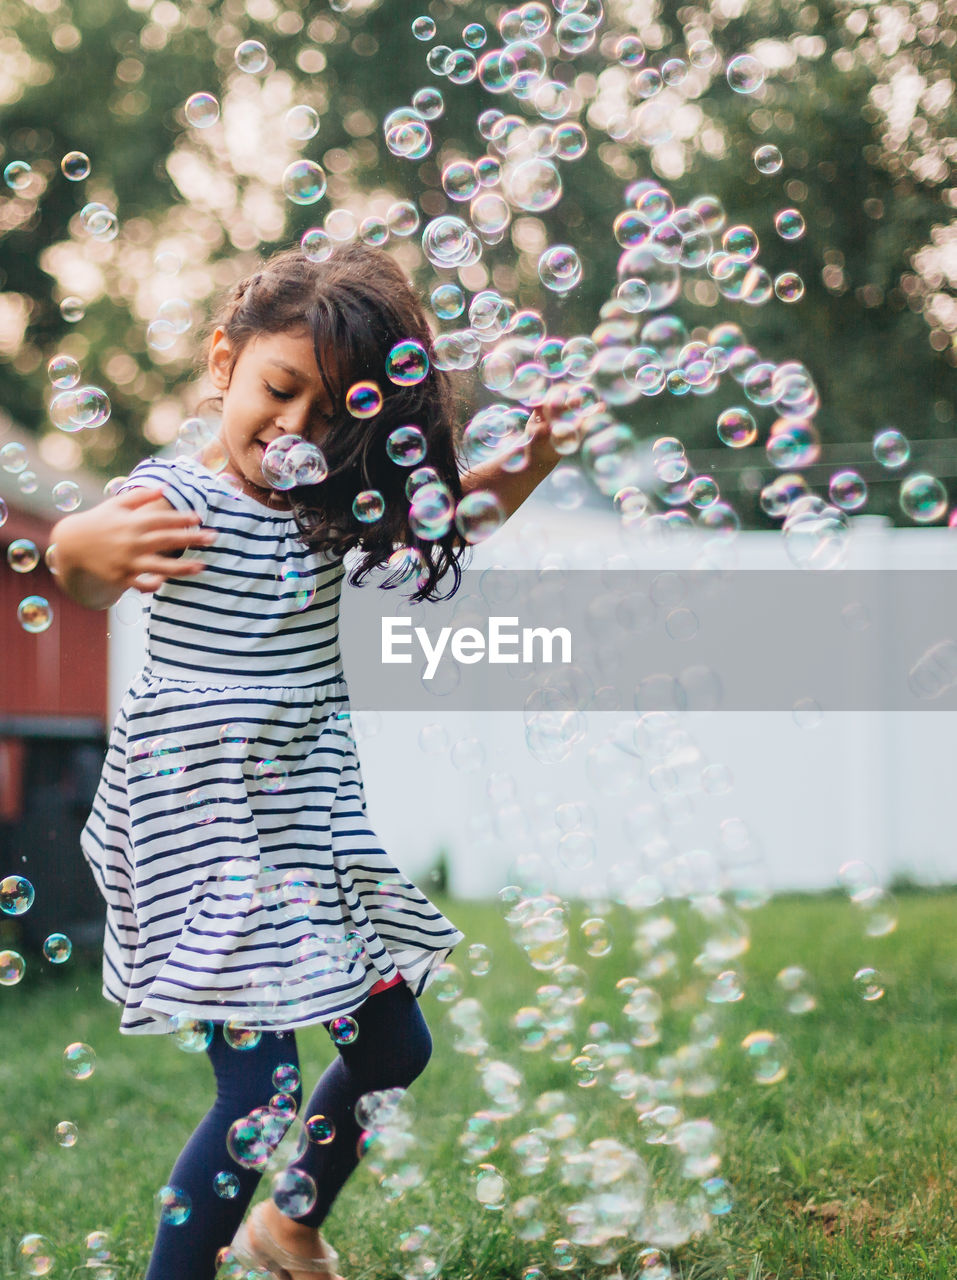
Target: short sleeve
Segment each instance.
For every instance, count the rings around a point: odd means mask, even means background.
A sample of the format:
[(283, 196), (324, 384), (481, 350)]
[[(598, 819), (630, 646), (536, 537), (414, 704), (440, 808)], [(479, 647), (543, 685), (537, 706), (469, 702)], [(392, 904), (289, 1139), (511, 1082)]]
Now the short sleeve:
[(133, 470), (120, 487), (120, 492), (126, 492), (136, 488), (157, 488), (175, 509), (182, 512), (196, 512), (204, 522), (208, 514), (209, 504), (208, 495), (198, 468), (185, 464), (183, 460), (170, 460), (159, 458), (150, 458), (139, 463)]

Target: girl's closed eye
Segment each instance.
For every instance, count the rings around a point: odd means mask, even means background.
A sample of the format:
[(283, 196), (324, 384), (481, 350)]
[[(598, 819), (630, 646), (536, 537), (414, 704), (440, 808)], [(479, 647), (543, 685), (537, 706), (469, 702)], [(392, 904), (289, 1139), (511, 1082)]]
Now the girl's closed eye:
[(288, 401), (292, 399), (295, 393), (283, 391), (274, 387), (268, 383), (264, 384), (269, 395), (278, 400), (283, 401)]

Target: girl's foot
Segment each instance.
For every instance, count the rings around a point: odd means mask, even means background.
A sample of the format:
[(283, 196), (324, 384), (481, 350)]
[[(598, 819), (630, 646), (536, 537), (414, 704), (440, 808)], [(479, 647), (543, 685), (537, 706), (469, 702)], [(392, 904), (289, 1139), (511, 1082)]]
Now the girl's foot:
[[(336, 1257), (317, 1229), (301, 1224), (281, 1213), (272, 1200), (268, 1199), (259, 1205), (248, 1221), (250, 1243), (268, 1256), (271, 1252), (269, 1246), (272, 1241), (285, 1253), (281, 1261), (289, 1280), (314, 1280), (317, 1274), (324, 1274), (327, 1280), (342, 1280), (332, 1268), (324, 1273), (317, 1273), (315, 1266), (304, 1265), (319, 1259), (328, 1259)], [(298, 1271), (292, 1263), (294, 1258), (302, 1258), (305, 1269)]]

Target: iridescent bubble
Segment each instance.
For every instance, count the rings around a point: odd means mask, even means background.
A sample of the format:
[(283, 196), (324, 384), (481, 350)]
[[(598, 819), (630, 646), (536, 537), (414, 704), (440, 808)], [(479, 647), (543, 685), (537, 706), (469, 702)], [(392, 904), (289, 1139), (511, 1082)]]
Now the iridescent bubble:
[(635, 35), (625, 35), (620, 37), (615, 46), (614, 53), (616, 58), (622, 65), (631, 69), (639, 67), (644, 61), (646, 54), (645, 47), (641, 40)]
[(347, 391), (345, 399), (346, 409), (352, 417), (362, 420), (372, 418), (380, 412), (383, 402), (383, 397), (380, 389), (374, 381), (362, 381), (354, 384)]
[(251, 1113), (235, 1120), (227, 1131), (226, 1144), (228, 1152), (232, 1159), (243, 1168), (260, 1171), (265, 1167), (271, 1153), (271, 1148), (264, 1132), (262, 1114)]
[(783, 239), (789, 241), (801, 238), (805, 230), (805, 221), (802, 214), (796, 209), (787, 208), (776, 212), (774, 219), (775, 232)]
[(72, 954), (72, 943), (66, 935), (61, 933), (53, 933), (46, 938), (43, 944), (43, 954), (52, 964), (62, 964), (69, 960)]
[(242, 71), (248, 74), (256, 74), (264, 70), (268, 63), (268, 54), (265, 46), (260, 42), (252, 39), (248, 39), (241, 42), (235, 49), (234, 60), (237, 67)]
[(802, 278), (796, 272), (782, 272), (774, 280), (774, 293), (782, 302), (796, 302), (804, 296), (805, 288)]
[(220, 112), (220, 104), (215, 96), (206, 92), (198, 92), (193, 94), (187, 99), (184, 110), (186, 118), (189, 124), (196, 128), (203, 129), (211, 127), (219, 120)]
[(498, 1211), (504, 1209), (508, 1190), (506, 1179), (494, 1165), (484, 1163), (478, 1165), (472, 1174), (474, 1195), (483, 1208), (490, 1211)]
[(386, 359), (386, 374), (390, 381), (399, 386), (412, 386), (424, 380), (429, 370), (429, 362), (428, 355), (423, 346), (413, 339), (406, 339), (392, 347)]
[(885, 980), (877, 970), (871, 967), (863, 967), (855, 973), (853, 981), (858, 994), (864, 1001), (871, 1003), (881, 999), (885, 993)]
[(12, 161), (6, 165), (3, 171), (4, 182), (12, 190), (18, 192), (24, 191), (30, 186), (32, 177), (32, 169), (28, 162), (22, 161)]
[(751, 1033), (743, 1039), (741, 1046), (745, 1053), (755, 1081), (763, 1085), (772, 1085), (780, 1082), (786, 1077), (788, 1068), (788, 1055), (786, 1047), (778, 1036), (768, 1031), (760, 1030)]
[(410, 467), (418, 465), (426, 456), (426, 442), (424, 434), (418, 426), (406, 425), (397, 428), (391, 432), (386, 441), (386, 451), (391, 460), (401, 466)]
[(550, 160), (538, 158), (523, 161), (506, 170), (504, 178), (505, 195), (513, 206), (529, 212), (539, 213), (555, 206), (560, 200), (562, 193), (562, 181), (558, 169)]
[(35, 543), (29, 539), (14, 539), (7, 548), (7, 562), (11, 569), (18, 573), (26, 573), (31, 571), (39, 564), (40, 554)]
[(273, 1176), (271, 1190), (272, 1199), (278, 1209), (287, 1216), (293, 1218), (309, 1213), (317, 1203), (317, 1185), (309, 1174), (296, 1168), (291, 1167), (279, 1171)]
[(70, 151), (63, 156), (60, 163), (61, 173), (70, 181), (81, 181), (90, 175), (91, 165), (89, 158), (85, 153), (78, 151)]
[(894, 428), (888, 428), (879, 432), (875, 437), (873, 443), (873, 455), (880, 464), (889, 470), (898, 468), (906, 464), (910, 456), (910, 443), (902, 432)]
[(708, 1210), (713, 1216), (724, 1216), (731, 1212), (733, 1205), (733, 1199), (729, 1185), (723, 1178), (715, 1176), (705, 1179), (701, 1184)]
[(727, 229), (722, 236), (722, 246), (731, 259), (735, 262), (750, 262), (755, 258), (759, 250), (759, 242), (756, 234), (751, 227), (744, 225), (737, 225)]
[(816, 1006), (816, 1000), (808, 989), (809, 976), (803, 968), (792, 965), (781, 970), (776, 977), (777, 983), (786, 994), (785, 1007), (790, 1014), (801, 1015), (812, 1011)]
[(436, 25), (433, 19), (424, 15), (414, 19), (411, 25), (412, 32), (416, 39), (423, 41), (429, 41), (434, 38), (436, 31)]
[(397, 201), (389, 207), (386, 216), (386, 221), (390, 231), (394, 236), (405, 237), (412, 235), (417, 231), (420, 224), (420, 217), (416, 207), (411, 201)]
[(744, 992), (738, 973), (732, 970), (726, 970), (718, 974), (713, 980), (705, 996), (707, 1002), (716, 1004), (735, 1003), (744, 998)]
[(75, 1042), (67, 1046), (63, 1053), (63, 1063), (65, 1072), (69, 1077), (79, 1080), (86, 1080), (94, 1074), (95, 1068), (95, 1052), (89, 1045), (81, 1042)]
[(829, 483), (829, 496), (834, 505), (845, 511), (856, 511), (862, 508), (867, 500), (868, 492), (866, 483), (858, 472), (849, 469), (836, 472), (831, 476)]
[(191, 1198), (185, 1190), (167, 1184), (159, 1189), (154, 1198), (154, 1209), (157, 1223), (175, 1226), (180, 1226), (186, 1223), (190, 1217), (192, 1205)]
[(8, 915), (17, 916), (25, 914), (33, 904), (35, 897), (35, 891), (31, 882), (22, 876), (12, 875), (0, 880), (0, 911)]
[[(262, 1032), (260, 1028), (248, 1025), (239, 1015), (232, 1015), (223, 1025), (223, 1036), (226, 1043), (232, 1048), (238, 1051), (245, 1051), (254, 1049), (261, 1042)], [(240, 859), (234, 859), (231, 863), (227, 863), (223, 871), (223, 879), (229, 879), (228, 870), (231, 866), (237, 867), (244, 861)], [(255, 868), (253, 864), (251, 873), (255, 875)]]
[(82, 493), (78, 485), (72, 481), (64, 480), (56, 483), (53, 487), (51, 495), (56, 509), (66, 513), (74, 511), (82, 504)]
[(761, 174), (768, 175), (778, 172), (782, 167), (783, 159), (779, 148), (771, 143), (757, 147), (753, 154), (753, 160), (756, 168)]
[(240, 1183), (238, 1177), (233, 1173), (226, 1171), (218, 1171), (214, 1177), (213, 1182), (214, 1191), (219, 1198), (226, 1200), (234, 1199), (240, 1192)]
[(357, 520), (365, 524), (371, 524), (381, 519), (385, 511), (385, 501), (380, 491), (372, 489), (362, 491), (355, 496), (352, 505), (352, 511)]
[(282, 761), (278, 759), (266, 759), (258, 762), (254, 770), (254, 776), (259, 789), (268, 794), (277, 794), (284, 790), (288, 781), (288, 771)]
[(20, 1240), (17, 1252), (20, 1273), (29, 1276), (46, 1276), (53, 1270), (55, 1263), (55, 1254), (51, 1242), (40, 1234), (28, 1234)]
[(909, 518), (920, 524), (928, 524), (940, 519), (946, 514), (948, 503), (947, 490), (941, 481), (934, 476), (926, 473), (917, 473), (906, 478), (901, 485), (899, 499), (901, 508)]
[(425, 120), (433, 120), (441, 117), (445, 108), (444, 98), (441, 90), (435, 86), (427, 86), (417, 91), (412, 97), (411, 104), (415, 111)]
[(74, 387), (80, 380), (81, 372), (80, 365), (73, 357), (61, 352), (51, 358), (47, 366), (47, 374), (53, 386), (59, 389), (66, 389)]
[(305, 141), (311, 139), (318, 133), (320, 126), (320, 118), (318, 112), (313, 108), (304, 104), (297, 104), (288, 110), (284, 118), (284, 130), (287, 136), (298, 141)]
[(305, 1123), (306, 1132), (310, 1141), (318, 1145), (328, 1145), (335, 1139), (335, 1126), (329, 1118), (321, 1114), (316, 1114), (309, 1118)]
[(430, 297), (430, 303), (433, 311), (439, 319), (454, 319), (461, 315), (465, 308), (465, 297), (463, 291), (457, 284), (445, 283), (435, 287)]
[(459, 532), (467, 542), (474, 544), (484, 540), (501, 527), (505, 520), (506, 514), (501, 502), (493, 492), (485, 490), (474, 490), (465, 495), (455, 510), (455, 525)]
[(747, 409), (736, 407), (725, 409), (719, 416), (717, 422), (717, 434), (722, 443), (732, 448), (742, 448), (754, 443), (757, 437), (757, 425), (753, 416)]
[(75, 1145), (78, 1138), (78, 1132), (77, 1127), (73, 1122), (67, 1121), (61, 1121), (56, 1125), (54, 1134), (56, 1142), (62, 1147), (67, 1148), (71, 1148)]
[(454, 502), (451, 494), (443, 483), (431, 482), (417, 488), (413, 496), (409, 511), (409, 524), (414, 533), (422, 539), (433, 540), (444, 537), (451, 525), (454, 513)]
[(28, 457), (26, 449), (20, 442), (12, 441), (0, 446), (0, 466), (10, 474), (17, 474), (23, 471), (28, 465)]
[(69, 323), (76, 323), (84, 318), (86, 305), (83, 299), (70, 295), (63, 298), (60, 304), (60, 311), (64, 320)]
[(746, 54), (741, 54), (732, 59), (728, 64), (726, 70), (726, 77), (729, 85), (738, 94), (750, 94), (755, 92), (763, 85), (765, 76), (764, 69), (761, 63), (753, 56)]
[(15, 985), (21, 981), (25, 971), (25, 962), (22, 956), (16, 951), (6, 949), (0, 951), (0, 985), (5, 986)]
[(284, 171), (281, 182), (283, 192), (291, 202), (302, 206), (314, 204), (325, 194), (327, 186), (325, 171), (318, 163), (307, 159), (301, 159), (291, 163)]
[(538, 264), (539, 277), (546, 288), (556, 293), (566, 293), (575, 287), (582, 279), (582, 266), (579, 256), (572, 246), (560, 244), (548, 248), (541, 254)]
[(332, 1020), (328, 1025), (329, 1034), (334, 1043), (339, 1046), (346, 1046), (352, 1044), (357, 1038), (359, 1034), (359, 1026), (355, 1019), (348, 1015), (343, 1015)]

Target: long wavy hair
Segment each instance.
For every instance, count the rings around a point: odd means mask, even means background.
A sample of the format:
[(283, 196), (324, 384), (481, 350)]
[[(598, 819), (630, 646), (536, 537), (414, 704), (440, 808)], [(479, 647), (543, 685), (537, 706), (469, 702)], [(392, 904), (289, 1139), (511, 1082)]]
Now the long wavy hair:
[[(338, 245), (324, 262), (311, 261), (299, 248), (278, 252), (234, 288), (209, 326), (223, 329), (236, 360), (247, 342), (264, 333), (303, 331), (311, 335), (319, 372), (333, 407), (332, 418), (321, 444), (330, 471), (322, 484), (295, 488), (288, 494), (302, 535), (309, 546), (338, 558), (358, 547), (362, 552), (348, 579), (356, 586), (403, 547), (419, 552), (418, 588), (411, 598), (418, 600), (446, 598), (454, 593), (462, 579), (459, 559), (469, 547), (452, 523), (447, 533), (433, 540), (423, 538), (409, 525), (410, 503), (405, 487), (410, 470), (390, 459), (386, 446), (390, 433), (400, 426), (417, 425), (426, 440), (426, 453), (421, 464), (433, 468), (457, 505), (462, 495), (456, 452), (454, 400), (449, 375), (431, 366), (424, 380), (410, 386), (395, 385), (386, 375), (386, 359), (393, 346), (411, 338), (429, 350), (432, 338), (422, 305), (397, 263), (386, 252), (360, 244)], [(371, 418), (358, 419), (347, 412), (346, 399), (348, 389), (361, 380), (375, 382), (383, 396), (381, 410)], [(384, 515), (373, 523), (359, 522), (352, 510), (358, 492), (378, 489), (385, 502)], [(393, 566), (380, 585), (394, 588), (408, 578), (408, 568)], [(438, 593), (439, 581), (451, 571), (454, 583), (447, 592)]]

